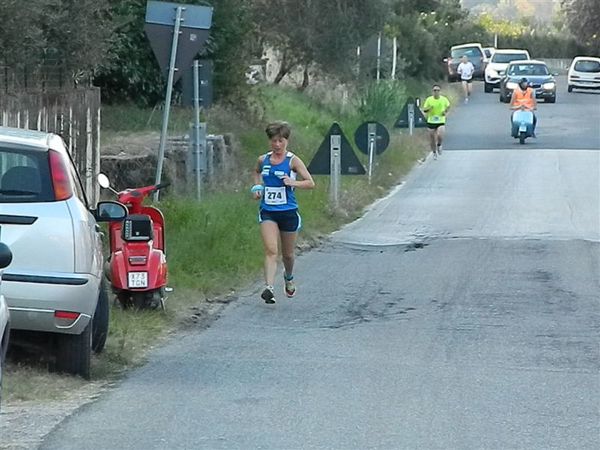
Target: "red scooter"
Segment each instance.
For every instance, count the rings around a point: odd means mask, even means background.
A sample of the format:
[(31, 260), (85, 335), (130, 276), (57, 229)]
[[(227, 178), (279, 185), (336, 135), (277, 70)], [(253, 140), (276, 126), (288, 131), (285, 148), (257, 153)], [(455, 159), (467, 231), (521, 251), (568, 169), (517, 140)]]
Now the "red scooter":
[(161, 211), (155, 207), (143, 205), (143, 200), (153, 193), (171, 184), (167, 183), (126, 190), (118, 192), (111, 188), (109, 180), (104, 174), (100, 174), (97, 179), (101, 187), (109, 189), (117, 195), (117, 199), (128, 208), (128, 214), (123, 221), (109, 223), (110, 253), (107, 273), (117, 300), (124, 308), (133, 307), (140, 309), (147, 308), (165, 308), (166, 294), (171, 290), (167, 287), (167, 266), (165, 252), (164, 217)]

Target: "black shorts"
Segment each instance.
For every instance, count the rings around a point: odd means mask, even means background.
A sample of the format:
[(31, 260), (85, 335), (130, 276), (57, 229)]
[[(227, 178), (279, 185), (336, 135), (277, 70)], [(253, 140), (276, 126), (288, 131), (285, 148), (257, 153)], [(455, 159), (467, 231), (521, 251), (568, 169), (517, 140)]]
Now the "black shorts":
[(445, 126), (445, 123), (427, 123), (427, 128), (435, 130), (442, 126)]
[(467, 80), (463, 79), (462, 81), (469, 83), (472, 83), (473, 81), (473, 79), (472, 78)]
[(268, 211), (261, 209), (259, 212), (259, 223), (266, 221), (271, 221), (276, 223), (280, 231), (285, 232), (296, 232), (300, 230), (302, 221), (297, 209), (281, 211)]

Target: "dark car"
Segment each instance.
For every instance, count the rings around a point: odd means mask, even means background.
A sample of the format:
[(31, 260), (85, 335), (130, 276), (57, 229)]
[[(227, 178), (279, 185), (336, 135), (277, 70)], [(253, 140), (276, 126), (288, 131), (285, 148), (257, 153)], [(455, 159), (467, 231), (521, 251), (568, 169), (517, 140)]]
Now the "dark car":
[(473, 77), (477, 79), (483, 79), (487, 59), (485, 55), (483, 47), (478, 43), (472, 43), (468, 44), (464, 44), (451, 47), (450, 53), (450, 57), (444, 60), (447, 64), (447, 76), (448, 82), (457, 81), (461, 78), (457, 72), (457, 68), (460, 63), (463, 56), (466, 56), (473, 65), (475, 69)]
[(510, 102), (512, 93), (518, 86), (519, 81), (525, 77), (528, 81), (530, 86), (535, 92), (536, 99), (542, 99), (548, 103), (555, 103), (556, 99), (556, 82), (553, 74), (548, 69), (547, 65), (543, 61), (528, 60), (526, 61), (513, 61), (508, 66), (505, 74), (500, 83), (500, 88), (499, 101), (506, 103)]

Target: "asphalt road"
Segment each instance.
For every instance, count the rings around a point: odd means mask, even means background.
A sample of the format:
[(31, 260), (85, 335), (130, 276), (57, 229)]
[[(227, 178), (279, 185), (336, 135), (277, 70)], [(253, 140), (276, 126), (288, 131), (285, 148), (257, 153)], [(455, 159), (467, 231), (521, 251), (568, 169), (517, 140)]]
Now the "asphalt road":
[(335, 233), (328, 244), (299, 258), (297, 273), (299, 293), (295, 300), (281, 299), (274, 308), (261, 303), (252, 291), (228, 308), (210, 328), (178, 337), (154, 354), (149, 364), (131, 374), (123, 383), (58, 426), (41, 447), (49, 449), (596, 449), (600, 432), (600, 303), (600, 94), (568, 94), (562, 84), (556, 105), (540, 105), (538, 139), (521, 146), (509, 136), (508, 107), (479, 86), (470, 105), (456, 105), (449, 123), (446, 150), (437, 162), (430, 158), (414, 170), (403, 185), (390, 196), (374, 205), (364, 218)]

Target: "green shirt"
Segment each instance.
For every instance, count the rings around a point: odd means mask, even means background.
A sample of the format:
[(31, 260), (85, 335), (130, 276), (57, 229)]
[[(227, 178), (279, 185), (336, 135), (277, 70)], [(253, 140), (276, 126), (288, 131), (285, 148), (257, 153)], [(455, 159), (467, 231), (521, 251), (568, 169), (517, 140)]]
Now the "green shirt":
[(446, 117), (444, 114), (449, 107), (450, 103), (448, 99), (444, 96), (440, 95), (440, 96), (437, 100), (434, 96), (430, 96), (426, 99), (422, 109), (432, 108), (426, 113), (427, 123), (434, 124), (446, 124)]

